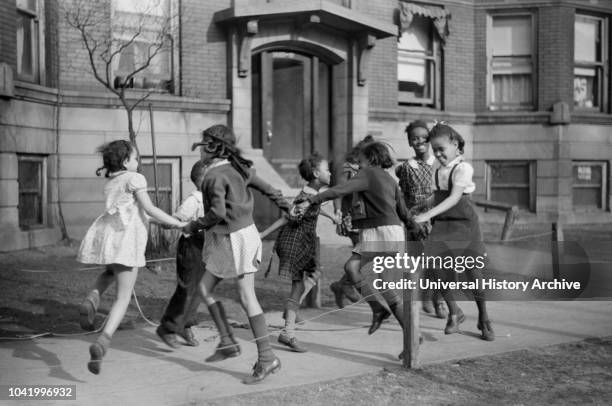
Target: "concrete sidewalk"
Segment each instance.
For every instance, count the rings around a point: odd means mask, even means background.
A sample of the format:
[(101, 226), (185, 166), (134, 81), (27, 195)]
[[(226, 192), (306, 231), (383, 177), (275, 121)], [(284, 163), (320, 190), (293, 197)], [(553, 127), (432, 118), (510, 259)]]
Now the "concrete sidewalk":
[[(366, 305), (362, 304), (339, 311), (332, 309), (305, 310), (303, 316), (310, 320), (298, 334), (300, 341), (311, 350), (303, 354), (291, 353), (275, 343), (277, 333), (273, 332), (274, 348), (282, 362), (282, 370), (256, 386), (244, 386), (240, 380), (247, 375), (256, 359), (256, 349), (249, 329), (235, 328), (244, 353), (239, 357), (213, 364), (204, 363), (204, 358), (212, 353), (216, 344), (215, 331), (209, 328), (196, 328), (195, 333), (201, 344), (198, 348), (185, 347), (172, 351), (157, 338), (153, 327), (117, 332), (98, 377), (87, 372), (88, 347), (96, 335), (0, 342), (0, 385), (76, 385), (76, 400), (61, 402), (82, 405), (167, 405), (200, 404), (208, 399), (228, 397), (228, 404), (234, 395), (326, 381), (376, 371), (386, 366), (400, 366), (397, 358), (402, 346), (401, 330), (395, 321), (386, 323), (372, 336), (366, 335), (371, 313)], [(497, 338), (493, 343), (479, 340), (476, 325), (476, 308), (472, 302), (461, 302), (467, 317), (462, 334), (443, 335), (445, 321), (421, 314), (421, 325), (425, 340), (421, 348), (421, 363), (426, 364), (580, 340), (588, 337), (612, 335), (612, 302), (493, 302), (488, 305)], [(270, 326), (280, 326), (282, 321), (279, 313), (266, 314)], [(36, 404), (58, 404), (52, 401), (37, 401)]]

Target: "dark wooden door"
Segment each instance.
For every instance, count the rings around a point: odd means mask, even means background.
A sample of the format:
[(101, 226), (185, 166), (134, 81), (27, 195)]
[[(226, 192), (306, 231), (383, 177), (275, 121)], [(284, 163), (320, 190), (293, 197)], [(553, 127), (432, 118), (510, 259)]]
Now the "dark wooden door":
[(319, 152), (325, 156), (329, 155), (330, 135), (330, 66), (313, 56), (283, 51), (266, 51), (253, 56), (253, 147), (262, 149), (265, 156), (290, 186), (297, 187), (302, 184), (297, 169), (297, 165), (301, 159), (315, 151)]

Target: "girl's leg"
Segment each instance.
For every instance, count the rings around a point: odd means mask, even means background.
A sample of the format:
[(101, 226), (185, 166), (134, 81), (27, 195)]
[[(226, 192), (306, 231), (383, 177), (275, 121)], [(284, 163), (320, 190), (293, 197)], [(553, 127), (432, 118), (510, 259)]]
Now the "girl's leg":
[[(450, 289), (440, 289), (439, 292), (446, 302), (448, 307), (449, 311), (447, 322), (445, 329), (445, 334), (450, 334), (459, 332), (459, 325), (466, 319), (462, 311), (458, 306)], [(441, 270), (435, 270), (434, 275), (441, 280), (446, 281), (450, 278), (448, 278), (449, 271)]]
[(96, 342), (90, 346), (90, 351), (91, 359), (88, 365), (88, 369), (95, 374), (99, 374), (101, 365), (101, 361), (109, 346), (112, 336), (118, 327), (125, 315), (128, 306), (130, 302), (132, 293), (138, 273), (138, 267), (131, 268), (116, 264), (112, 266), (117, 282), (117, 296), (112, 306), (108, 316), (102, 333)]
[(258, 351), (258, 360), (254, 367), (253, 375), (243, 381), (246, 385), (256, 383), (262, 380), (271, 373), (277, 372), (281, 367), (280, 360), (276, 357), (271, 348), (267, 325), (263, 312), (256, 296), (254, 284), (255, 278), (255, 273), (248, 273), (240, 276), (237, 280), (241, 303), (247, 314), (249, 321), (256, 343)]
[(205, 271), (199, 285), (199, 292), (203, 300), (208, 307), (209, 312), (219, 332), (220, 338), (220, 342), (215, 351), (212, 355), (206, 358), (206, 362), (217, 362), (230, 357), (235, 357), (241, 354), (240, 347), (234, 338), (232, 329), (227, 318), (224, 308), (221, 302), (215, 301), (211, 294), (220, 279), (211, 273)]
[[(488, 316), (486, 304), (486, 296), (484, 290), (474, 290), (472, 293), (479, 312), (477, 327), (481, 332), (481, 337), (483, 340), (492, 341), (496, 338)], [(470, 281), (483, 280), (483, 275), (480, 269), (472, 268), (465, 271), (467, 277)], [(475, 256), (479, 255), (473, 251), (468, 251), (465, 256)]]
[(286, 302), (285, 311), (285, 325), (281, 333), (278, 338), (279, 342), (289, 347), (296, 352), (306, 352), (307, 350), (300, 346), (295, 336), (295, 329), (297, 313), (298, 312), (301, 298), (305, 289), (303, 280), (294, 280), (292, 283), (292, 287), (290, 295)]
[(81, 328), (85, 330), (92, 331), (95, 329), (94, 325), (95, 315), (100, 303), (100, 297), (115, 279), (115, 275), (111, 267), (107, 266), (106, 270), (101, 274), (100, 274), (96, 280), (94, 289), (90, 292), (80, 306), (79, 311), (80, 316), (79, 321)]
[(360, 269), (362, 265), (362, 256), (354, 252), (345, 265), (345, 272), (354, 285), (363, 297), (367, 299), (367, 301), (371, 308), (373, 313), (373, 317), (371, 325), (368, 331), (368, 334), (373, 334), (380, 326), (384, 320), (390, 316), (390, 312), (381, 305), (376, 297), (376, 292), (372, 285), (361, 275)]
[[(403, 329), (404, 322), (403, 303), (402, 299), (396, 291), (392, 289), (388, 289), (381, 292), (381, 294), (387, 303), (391, 311), (396, 318), (399, 324)], [(381, 274), (384, 281), (392, 281), (393, 279), (390, 270), (387, 270)]]

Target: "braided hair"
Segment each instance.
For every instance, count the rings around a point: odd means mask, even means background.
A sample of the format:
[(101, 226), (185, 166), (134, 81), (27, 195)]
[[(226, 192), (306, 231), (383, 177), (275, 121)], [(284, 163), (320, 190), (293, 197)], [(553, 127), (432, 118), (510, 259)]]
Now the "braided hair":
[(236, 147), (235, 142), (236, 138), (232, 130), (224, 125), (220, 124), (209, 127), (202, 132), (203, 142), (199, 144), (204, 148), (206, 152), (211, 154), (217, 158), (227, 159), (245, 180), (249, 177), (249, 169), (253, 164), (253, 162), (243, 157), (240, 150)]
[(457, 143), (458, 150), (462, 155), (464, 152), (465, 141), (461, 135), (448, 124), (441, 123), (437, 123), (430, 131), (428, 139), (429, 143), (432, 139), (445, 136), (451, 141), (453, 141)]
[(96, 151), (102, 155), (103, 162), (103, 166), (96, 170), (96, 175), (101, 176), (102, 171), (106, 170), (105, 175), (108, 179), (110, 173), (126, 170), (124, 162), (129, 159), (134, 149), (133, 145), (128, 140), (117, 140), (101, 145)]

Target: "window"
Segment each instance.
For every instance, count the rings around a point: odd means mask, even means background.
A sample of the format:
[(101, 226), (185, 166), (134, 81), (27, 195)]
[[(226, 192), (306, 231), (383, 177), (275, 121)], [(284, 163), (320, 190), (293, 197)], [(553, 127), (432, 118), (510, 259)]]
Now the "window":
[(535, 89), (535, 70), (534, 33), (533, 16), (529, 13), (519, 15), (495, 15), (489, 17), (488, 42), (488, 107), (492, 110), (514, 110), (531, 109), (535, 107), (534, 95)]
[(18, 208), (19, 216), (19, 224), (22, 229), (34, 228), (38, 226), (44, 226), (46, 222), (47, 196), (46, 172), (46, 157), (34, 155), (18, 155), (18, 164), (19, 204)]
[(147, 181), (149, 195), (153, 203), (167, 213), (172, 214), (178, 206), (180, 195), (180, 158), (157, 158), (157, 177), (159, 196), (159, 204), (156, 203), (153, 163), (152, 157), (143, 157), (141, 161), (140, 171), (145, 177)]
[(535, 211), (535, 183), (536, 175), (535, 170), (536, 166), (534, 161), (516, 161), (508, 160), (506, 161), (491, 161), (487, 162), (487, 199), (514, 205), (526, 210)]
[[(162, 91), (174, 92), (173, 78), (174, 74), (173, 64), (174, 42), (172, 34), (174, 21), (172, 17), (170, 0), (113, 0), (113, 12), (112, 25), (113, 45), (117, 50), (122, 49), (114, 59), (112, 65), (115, 88), (122, 86), (140, 89), (154, 89)], [(138, 71), (128, 83), (124, 83), (128, 76)]]
[(41, 23), (42, 17), (42, 3), (37, 0), (17, 0), (17, 19), (16, 23), (17, 29), (16, 35), (17, 67), (17, 75), (19, 79), (36, 83), (41, 83), (41, 62), (43, 59), (43, 47)]
[(607, 96), (606, 88), (607, 68), (604, 62), (607, 58), (607, 23), (605, 19), (586, 15), (576, 14), (575, 20), (574, 55), (574, 107), (580, 109), (589, 109), (601, 111), (607, 111)]
[(574, 211), (581, 211), (606, 210), (607, 187), (607, 167), (606, 162), (580, 161), (573, 161), (573, 207)]
[(408, 29), (399, 37), (398, 50), (398, 75), (399, 103), (418, 105), (440, 108), (441, 45), (431, 18), (415, 15)]

